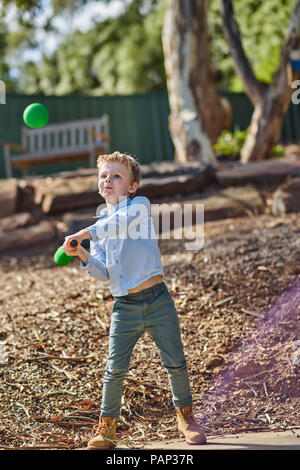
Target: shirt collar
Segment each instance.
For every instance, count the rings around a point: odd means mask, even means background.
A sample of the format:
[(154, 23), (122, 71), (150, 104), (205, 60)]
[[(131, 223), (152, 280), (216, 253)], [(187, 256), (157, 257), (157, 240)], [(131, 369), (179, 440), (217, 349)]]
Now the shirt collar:
[(103, 209), (100, 211), (100, 215), (94, 216), (92, 217), (95, 218), (100, 218), (105, 217), (115, 212), (121, 208), (129, 205), (131, 201), (131, 199), (127, 196), (119, 203), (114, 206), (111, 211), (112, 212), (108, 212), (108, 208), (107, 207)]

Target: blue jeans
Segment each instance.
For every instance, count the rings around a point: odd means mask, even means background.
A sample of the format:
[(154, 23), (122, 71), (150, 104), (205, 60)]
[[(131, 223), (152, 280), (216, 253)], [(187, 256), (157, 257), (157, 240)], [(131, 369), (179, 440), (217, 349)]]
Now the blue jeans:
[(147, 330), (151, 335), (159, 351), (162, 364), (168, 372), (174, 406), (180, 408), (192, 404), (187, 366), (180, 335), (179, 322), (173, 299), (169, 293), (166, 284), (163, 282), (139, 292), (119, 297), (115, 297), (115, 301), (112, 312), (109, 341), (109, 353), (104, 374), (102, 401), (100, 412), (100, 416), (118, 417), (120, 413), (121, 398), (123, 391), (123, 382), (125, 375), (128, 370), (131, 356), (134, 347), (141, 335)]

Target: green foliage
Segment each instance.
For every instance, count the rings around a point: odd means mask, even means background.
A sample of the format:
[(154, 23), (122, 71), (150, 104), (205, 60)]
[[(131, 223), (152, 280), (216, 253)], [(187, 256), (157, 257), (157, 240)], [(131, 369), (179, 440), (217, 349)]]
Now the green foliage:
[[(118, 17), (99, 22), (95, 21), (93, 27), (85, 33), (77, 31), (59, 38), (57, 50), (50, 56), (44, 52), (40, 61), (29, 61), (23, 58), (26, 50), (43, 50), (43, 44), (39, 42), (38, 29), (42, 27), (45, 32), (56, 32), (54, 19), (63, 16), (69, 18), (80, 14), (81, 8), (92, 0), (3, 0), (0, 6), (0, 14), (2, 21), (0, 28), (0, 75), (8, 85), (8, 89), (28, 93), (62, 94), (69, 93), (94, 94), (127, 94), (157, 90), (166, 88), (163, 51), (161, 41), (161, 36), (166, 0), (133, 0), (127, 2), (123, 13)], [(233, 0), (236, 19), (239, 25), (244, 49), (258, 79), (265, 84), (270, 83), (278, 66), (283, 39), (290, 16), (297, 0)], [(217, 75), (218, 86), (223, 89), (239, 92), (244, 91), (243, 84), (235, 72), (233, 61), (223, 31), (220, 9), (220, 0), (208, 0), (208, 17), (211, 39), (211, 49), (212, 59)], [(40, 14), (49, 4), (52, 9), (50, 16), (40, 25)], [(8, 20), (9, 7), (17, 5), (17, 18), (12, 22)], [(97, 0), (109, 4), (110, 0)]]
[(51, 57), (43, 56), (42, 61), (36, 64), (32, 62), (24, 64), (21, 69), (21, 76), (19, 84), (19, 91), (28, 93), (63, 94), (77, 93), (86, 94), (129, 94), (157, 90), (166, 88), (164, 69), (164, 64), (161, 40), (161, 32), (164, 13), (163, 3), (156, 7), (156, 1), (152, 0), (153, 5), (149, 12), (143, 13), (143, 6), (145, 0), (133, 0), (125, 12), (117, 18), (96, 22), (93, 28), (85, 33), (76, 31), (65, 39)]
[[(242, 148), (245, 142), (247, 136), (248, 128), (243, 130), (238, 130), (231, 132), (227, 130), (222, 132), (213, 148), (217, 155), (234, 156), (239, 156)], [(285, 152), (281, 145), (276, 145), (273, 149), (273, 158), (283, 157)]]
[(238, 130), (231, 132), (227, 130), (222, 132), (213, 148), (217, 154), (223, 155), (227, 155), (227, 156), (231, 155), (235, 156), (239, 154), (244, 144), (246, 137), (248, 128), (244, 130)]
[[(291, 14), (296, 2), (295, 0), (233, 0), (234, 11), (236, 20), (239, 26), (243, 47), (250, 63), (258, 80), (266, 84), (270, 83), (278, 66), (283, 40)], [(229, 47), (225, 39), (222, 29), (222, 23), (220, 11), (220, 0), (210, 0), (208, 10), (208, 18), (212, 39), (211, 44), (212, 58), (219, 77), (219, 87), (237, 92), (244, 92), (243, 84), (235, 72), (233, 61), (230, 55)]]
[(278, 144), (279, 145), (276, 145), (273, 149), (273, 158), (279, 158), (284, 156), (285, 154), (285, 150), (283, 146)]

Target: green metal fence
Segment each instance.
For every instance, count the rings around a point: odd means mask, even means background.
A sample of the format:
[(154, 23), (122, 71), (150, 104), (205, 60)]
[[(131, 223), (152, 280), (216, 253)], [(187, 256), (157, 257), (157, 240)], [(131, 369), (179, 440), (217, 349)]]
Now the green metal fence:
[[(156, 161), (172, 160), (174, 155), (174, 149), (168, 128), (169, 105), (167, 91), (125, 96), (114, 96), (92, 97), (70, 95), (64, 96), (27, 95), (7, 94), (5, 104), (0, 104), (0, 141), (8, 141), (21, 145), (21, 128), (24, 124), (22, 118), (23, 112), (26, 106), (34, 102), (41, 102), (48, 108), (50, 116), (49, 123), (57, 123), (73, 120), (99, 117), (104, 114), (108, 114), (110, 122), (111, 151), (118, 150), (135, 155), (140, 163), (147, 164)], [(224, 92), (223, 95), (227, 97), (233, 109), (233, 118), (232, 129), (244, 129), (249, 125), (253, 108), (247, 96), (242, 93), (232, 93)], [(280, 142), (300, 142), (300, 106), (291, 104), (284, 121)], [(46, 174), (88, 166), (88, 161), (46, 165), (30, 168), (30, 174)], [(3, 148), (0, 146), (0, 178), (5, 178)], [(13, 176), (18, 177), (22, 175), (20, 170), (13, 168)]]

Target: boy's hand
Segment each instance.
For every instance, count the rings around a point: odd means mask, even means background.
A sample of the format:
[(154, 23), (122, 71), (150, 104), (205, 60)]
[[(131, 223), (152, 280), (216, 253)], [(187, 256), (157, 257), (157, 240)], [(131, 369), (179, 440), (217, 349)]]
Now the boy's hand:
[[(67, 255), (72, 256), (78, 256), (78, 249), (80, 246), (82, 240), (81, 236), (76, 235), (73, 235), (65, 237), (64, 245), (63, 243), (62, 249)], [(69, 242), (72, 240), (76, 240), (77, 242), (77, 246), (75, 247), (70, 246)]]
[[(69, 256), (77, 256), (82, 260), (84, 264), (87, 264), (88, 260), (89, 253), (79, 244), (75, 248), (71, 247), (66, 241), (67, 244), (62, 246), (63, 251)], [(71, 239), (74, 239), (74, 237), (71, 237)]]
[[(70, 256), (78, 256), (78, 254), (77, 250), (79, 247), (82, 241), (86, 239), (90, 239), (91, 237), (89, 230), (85, 229), (82, 230), (72, 235), (65, 237), (65, 240), (62, 248), (64, 252)], [(77, 247), (73, 248), (72, 249), (69, 245), (69, 241), (73, 239), (75, 239), (78, 243)]]
[[(67, 236), (69, 237), (65, 237), (65, 240), (62, 248), (65, 253), (70, 256), (78, 256), (78, 253), (76, 253), (81, 243), (85, 238), (85, 237), (81, 235), (83, 234), (79, 232), (72, 235)], [(72, 240), (76, 240), (77, 242), (77, 246), (74, 247), (70, 246), (69, 242)]]

